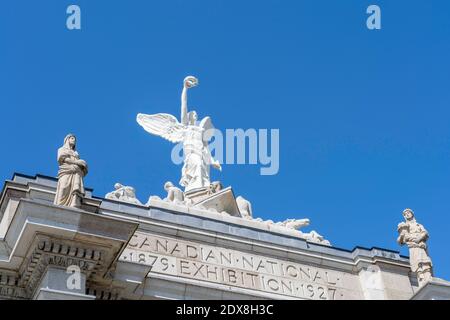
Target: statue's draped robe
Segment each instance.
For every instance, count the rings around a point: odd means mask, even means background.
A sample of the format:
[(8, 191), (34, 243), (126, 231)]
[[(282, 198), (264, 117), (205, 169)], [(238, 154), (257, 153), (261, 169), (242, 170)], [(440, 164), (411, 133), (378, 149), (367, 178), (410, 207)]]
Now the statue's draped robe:
[(182, 177), (179, 184), (185, 187), (185, 191), (189, 191), (194, 189), (206, 187), (210, 185), (210, 174), (209, 169), (211, 157), (209, 153), (208, 146), (203, 143), (203, 129), (197, 126), (188, 126), (185, 132), (185, 138), (183, 143), (184, 163), (182, 170)]
[[(427, 246), (424, 240), (417, 243), (412, 241), (407, 243), (409, 250), (410, 255), (411, 267), (412, 271), (415, 272), (421, 271), (422, 267), (427, 267), (432, 268), (432, 262), (428, 254), (427, 250)], [(422, 225), (414, 221), (410, 222), (407, 222), (408, 227), (410, 235), (415, 236), (421, 236), (427, 234), (427, 232)]]
[(71, 206), (73, 207), (77, 205), (77, 200), (84, 196), (85, 192), (83, 182), (83, 178), (87, 173), (85, 168), (75, 164), (69, 164), (65, 162), (66, 159), (79, 160), (79, 156), (77, 152), (65, 146), (59, 148), (57, 158), (59, 166), (58, 177), (58, 182), (55, 199), (54, 203), (58, 205)]

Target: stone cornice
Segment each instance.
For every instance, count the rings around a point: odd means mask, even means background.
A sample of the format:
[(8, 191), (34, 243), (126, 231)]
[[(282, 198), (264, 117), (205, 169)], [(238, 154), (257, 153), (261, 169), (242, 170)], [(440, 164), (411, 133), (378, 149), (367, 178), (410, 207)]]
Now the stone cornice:
[[(44, 188), (36, 188), (30, 184), (24, 185), (13, 181), (7, 183), (2, 195), (3, 203), (14, 203), (14, 206), (8, 206), (8, 222), (4, 221), (6, 229), (4, 238), (0, 240), (1, 250), (0, 266), (4, 271), (0, 270), (0, 297), (11, 299), (30, 299), (34, 296), (43, 276), (50, 267), (65, 269), (70, 266), (77, 265), (90, 283), (94, 283), (101, 299), (117, 299), (118, 295), (116, 290), (109, 289), (112, 280), (109, 269), (113, 266), (116, 258), (123, 249), (138, 226), (135, 222), (104, 216), (83, 210), (66, 207), (57, 206), (39, 195)], [(37, 200), (30, 196), (33, 188), (38, 196)]]
[(104, 274), (108, 266), (103, 264), (104, 260), (105, 252), (96, 248), (94, 249), (90, 248), (85, 245), (70, 241), (60, 239), (56, 239), (43, 235), (37, 235), (30, 248), (30, 252), (20, 269), (21, 278), (17, 285), (25, 288), (27, 293), (31, 295), (48, 266), (53, 266), (60, 267), (65, 269), (70, 266), (75, 265), (79, 267), (82, 272), (86, 273), (89, 278), (93, 273)]

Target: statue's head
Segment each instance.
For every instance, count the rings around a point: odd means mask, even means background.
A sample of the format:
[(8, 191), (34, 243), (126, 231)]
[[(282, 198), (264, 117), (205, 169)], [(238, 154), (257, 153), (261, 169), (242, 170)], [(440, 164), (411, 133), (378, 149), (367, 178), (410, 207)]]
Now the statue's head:
[(76, 148), (76, 138), (74, 134), (67, 134), (64, 140), (64, 146), (68, 147), (73, 150), (77, 149)]
[(198, 79), (193, 76), (187, 76), (184, 80), (184, 86), (187, 88), (191, 88), (197, 86), (199, 84)]
[(196, 111), (191, 111), (188, 113), (188, 117), (189, 125), (195, 125), (198, 119), (198, 115), (197, 115)]
[(174, 186), (172, 182), (169, 181), (164, 184), (164, 189), (167, 191)]
[(123, 188), (123, 185), (120, 183), (116, 183), (114, 186), (115, 189), (117, 190)]
[(414, 219), (414, 212), (410, 209), (408, 208), (404, 210), (402, 214), (405, 219), (405, 220), (409, 221)]
[(129, 186), (126, 186), (125, 189), (125, 194), (129, 197), (134, 198), (136, 197), (136, 193), (134, 188)]

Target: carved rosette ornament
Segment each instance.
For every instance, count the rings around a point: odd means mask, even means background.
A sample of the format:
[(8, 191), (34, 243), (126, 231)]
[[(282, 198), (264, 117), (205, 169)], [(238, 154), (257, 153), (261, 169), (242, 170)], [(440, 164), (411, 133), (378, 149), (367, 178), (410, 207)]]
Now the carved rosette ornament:
[(419, 282), (419, 286), (422, 286), (433, 278), (433, 274), (431, 257), (430, 259), (426, 242), (429, 237), (427, 230), (419, 223), (415, 220), (414, 212), (410, 209), (405, 209), (402, 214), (406, 222), (401, 222), (398, 226), (399, 238), (398, 236), (397, 242), (401, 245), (407, 245), (409, 249), (411, 269), (417, 276)]

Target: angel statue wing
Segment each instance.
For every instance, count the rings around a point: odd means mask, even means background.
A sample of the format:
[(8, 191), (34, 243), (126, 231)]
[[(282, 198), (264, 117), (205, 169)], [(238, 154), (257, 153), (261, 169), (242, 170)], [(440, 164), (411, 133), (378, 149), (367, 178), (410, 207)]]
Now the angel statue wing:
[(173, 115), (162, 113), (151, 115), (143, 114), (139, 113), (136, 119), (139, 125), (143, 127), (146, 131), (150, 133), (164, 138), (174, 143), (178, 143), (183, 141), (184, 135), (185, 126), (179, 123), (177, 119)]
[(214, 126), (213, 126), (211, 118), (208, 116), (204, 118), (203, 118), (200, 123), (199, 126), (204, 129), (204, 133), (203, 138), (204, 141), (209, 142), (212, 138), (214, 135)]

